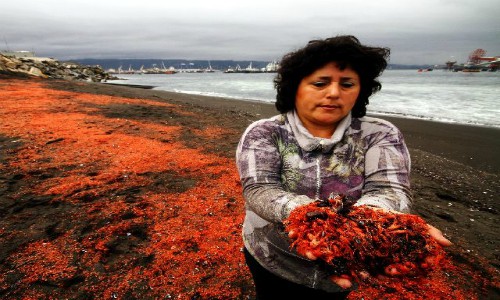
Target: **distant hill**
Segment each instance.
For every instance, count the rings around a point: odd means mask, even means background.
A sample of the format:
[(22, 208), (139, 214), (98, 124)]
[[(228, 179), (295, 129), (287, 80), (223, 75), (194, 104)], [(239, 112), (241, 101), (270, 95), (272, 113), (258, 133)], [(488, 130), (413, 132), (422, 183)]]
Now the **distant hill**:
[[(161, 68), (163, 64), (166, 68), (173, 67), (176, 69), (201, 69), (208, 68), (209, 64), (213, 69), (220, 70), (225, 70), (230, 67), (234, 68), (238, 65), (242, 68), (246, 68), (251, 63), (253, 68), (263, 68), (271, 61), (229, 60), (197, 60), (175, 59), (98, 59), (84, 58), (71, 60), (80, 64), (93, 66), (98, 65), (105, 69), (117, 69), (121, 66), (125, 70), (130, 68), (137, 70), (144, 66), (144, 68), (150, 68), (156, 66)], [(430, 65), (412, 65), (390, 64), (388, 69), (413, 69), (430, 68)]]

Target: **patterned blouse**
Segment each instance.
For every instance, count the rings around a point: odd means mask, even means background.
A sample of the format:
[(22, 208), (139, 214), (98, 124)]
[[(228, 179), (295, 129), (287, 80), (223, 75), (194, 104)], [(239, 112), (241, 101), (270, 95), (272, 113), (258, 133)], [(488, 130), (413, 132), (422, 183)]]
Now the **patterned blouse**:
[(343, 194), (357, 200), (355, 205), (369, 205), (404, 212), (408, 212), (411, 199), (409, 178), (410, 166), (410, 157), (401, 133), (394, 125), (381, 119), (368, 117), (353, 118), (349, 115), (341, 121), (330, 139), (313, 137), (305, 128), (294, 111), (255, 122), (248, 127), (242, 136), (236, 152), (237, 165), (243, 188), (243, 194), (246, 201), (246, 214), (243, 229), (243, 238), (245, 246), (261, 265), (273, 273), (296, 283), (331, 292), (337, 292), (341, 290), (328, 279), (329, 274), (320, 264), (298, 256), (290, 247), (289, 241), (284, 233), (282, 222), (295, 207), (309, 203), (319, 199), (327, 199), (332, 194)]

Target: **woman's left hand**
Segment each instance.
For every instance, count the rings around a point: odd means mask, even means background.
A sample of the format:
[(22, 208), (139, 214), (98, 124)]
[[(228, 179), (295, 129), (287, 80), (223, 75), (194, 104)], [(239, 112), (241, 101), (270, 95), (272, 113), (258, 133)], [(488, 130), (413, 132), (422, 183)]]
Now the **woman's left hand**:
[(435, 227), (431, 225), (428, 225), (428, 234), (438, 242), (441, 246), (446, 246), (444, 247), (451, 246), (452, 244), (452, 242), (445, 237), (444, 236), (440, 230)]
[[(452, 242), (446, 238), (440, 230), (433, 226), (429, 224), (427, 224), (428, 228), (428, 234), (434, 239), (442, 246), (446, 247), (452, 245)], [(403, 213), (397, 211), (384, 209), (385, 208), (372, 207), (372, 209), (376, 210), (380, 210), (384, 212), (389, 212), (398, 214), (402, 214)]]
[[(428, 228), (428, 234), (434, 239), (443, 247), (447, 247), (452, 245), (452, 242), (446, 238), (440, 230), (435, 227), (431, 225), (427, 224)], [(331, 279), (334, 283), (338, 285), (344, 289), (348, 289), (352, 287), (352, 278), (347, 275), (343, 275), (339, 276), (332, 276)], [(394, 269), (388, 268), (386, 270), (386, 275), (393, 277), (401, 274)], [(370, 276), (368, 272), (360, 272), (359, 277), (365, 279)], [(427, 261), (432, 262), (433, 257), (429, 257)], [(387, 211), (387, 210), (379, 208), (373, 208), (382, 210)], [(399, 213), (401, 212), (391, 211), (395, 213)]]

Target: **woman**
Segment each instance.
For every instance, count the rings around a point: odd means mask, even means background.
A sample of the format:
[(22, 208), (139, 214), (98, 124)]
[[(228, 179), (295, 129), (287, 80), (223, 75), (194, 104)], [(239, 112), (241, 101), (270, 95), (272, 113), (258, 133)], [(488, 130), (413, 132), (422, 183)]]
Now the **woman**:
[[(243, 233), (247, 263), (253, 275), (258, 299), (284, 299), (305, 296), (309, 299), (342, 299), (346, 297), (353, 283), (347, 278), (332, 278), (321, 264), (298, 256), (290, 250), (289, 242), (283, 232), (282, 222), (294, 208), (320, 199), (325, 200), (332, 194), (343, 194), (357, 200), (356, 205), (366, 205), (370, 207), (400, 212), (408, 212), (411, 200), (409, 175), (410, 169), (410, 157), (400, 131), (391, 123), (377, 118), (365, 117), (369, 96), (382, 88), (377, 78), (387, 66), (389, 49), (362, 45), (354, 36), (338, 36), (332, 38), (311, 41), (305, 47), (284, 56), (274, 82), (277, 90), (276, 107), (281, 114), (271, 118), (258, 121), (250, 125), (241, 138), (237, 151), (237, 163), (246, 202), (246, 212)], [(451, 244), (435, 227), (429, 227), (431, 235), (444, 245)]]

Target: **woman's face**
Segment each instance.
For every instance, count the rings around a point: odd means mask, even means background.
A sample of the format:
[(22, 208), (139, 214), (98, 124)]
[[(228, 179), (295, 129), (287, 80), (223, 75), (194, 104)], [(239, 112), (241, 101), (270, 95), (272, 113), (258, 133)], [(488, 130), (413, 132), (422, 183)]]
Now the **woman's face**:
[(343, 118), (347, 116), (352, 109), (360, 92), (360, 79), (357, 73), (349, 67), (341, 71), (335, 62), (331, 62), (318, 69), (310, 75), (302, 79), (298, 87), (296, 95), (295, 105), (298, 116), (305, 127), (313, 136), (328, 138), (332, 136), (338, 124)]

